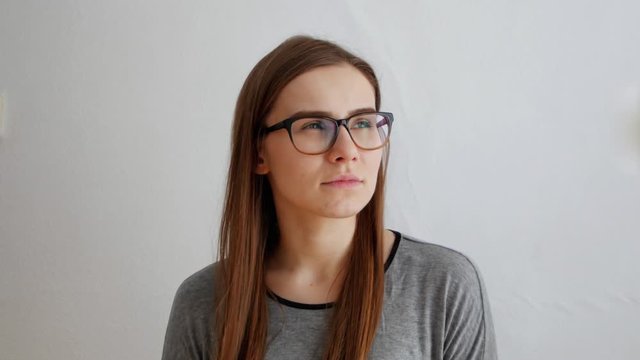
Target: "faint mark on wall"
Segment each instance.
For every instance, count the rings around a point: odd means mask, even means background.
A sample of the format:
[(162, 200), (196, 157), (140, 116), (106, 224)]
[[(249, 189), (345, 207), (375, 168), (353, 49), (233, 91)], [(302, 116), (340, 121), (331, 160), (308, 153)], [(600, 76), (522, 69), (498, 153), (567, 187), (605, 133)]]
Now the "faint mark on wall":
[(615, 110), (614, 129), (615, 139), (620, 142), (616, 148), (615, 160), (619, 169), (630, 175), (635, 175), (640, 174), (640, 84), (632, 84), (624, 88), (618, 99)]
[(6, 132), (7, 125), (6, 104), (6, 97), (5, 92), (0, 92), (0, 139), (1, 139), (6, 136), (7, 130)]

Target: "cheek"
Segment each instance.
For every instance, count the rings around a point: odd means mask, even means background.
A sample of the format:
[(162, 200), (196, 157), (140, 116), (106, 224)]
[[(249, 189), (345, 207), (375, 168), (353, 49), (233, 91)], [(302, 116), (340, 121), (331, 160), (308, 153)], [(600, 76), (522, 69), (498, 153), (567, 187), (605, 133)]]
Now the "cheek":
[[(297, 162), (297, 157), (292, 148), (287, 137), (286, 138), (283, 130), (283, 134), (275, 134), (270, 143), (267, 144), (266, 149), (266, 156), (269, 169), (271, 175), (277, 178), (281, 177), (282, 175), (294, 170), (289, 164), (293, 164)], [(278, 137), (275, 135), (282, 135)]]
[(316, 176), (314, 170), (314, 165), (310, 158), (304, 158), (298, 154), (289, 152), (291, 153), (281, 153), (280, 156), (271, 159), (270, 174), (271, 185), (277, 187), (281, 192), (286, 193), (293, 191), (297, 192), (302, 188), (307, 188), (313, 185), (313, 181)]
[(379, 169), (382, 165), (382, 153), (381, 151), (377, 151), (373, 153), (367, 154), (366, 161), (366, 166), (368, 174), (369, 175), (374, 175), (374, 180), (376, 177)]
[(285, 176), (285, 174), (294, 174), (304, 172), (305, 164), (306, 166), (304, 159), (300, 159), (300, 158), (297, 154), (289, 152), (284, 152), (271, 159), (271, 168), (274, 175), (280, 177)]

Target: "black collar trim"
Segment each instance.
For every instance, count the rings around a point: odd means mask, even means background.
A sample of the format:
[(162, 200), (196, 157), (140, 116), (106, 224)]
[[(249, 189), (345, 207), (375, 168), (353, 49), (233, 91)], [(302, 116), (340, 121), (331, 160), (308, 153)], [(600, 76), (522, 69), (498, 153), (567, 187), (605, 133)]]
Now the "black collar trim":
[[(281, 304), (291, 307), (300, 309), (313, 310), (322, 310), (331, 308), (335, 305), (333, 302), (321, 304), (309, 304), (301, 303), (285, 299), (281, 297), (269, 290), (267, 292), (268, 297), (274, 300), (276, 300)], [(388, 230), (392, 231), (395, 235), (395, 240), (392, 248), (388, 258), (385, 263), (384, 267), (385, 273), (390, 266), (395, 256), (401, 240), (403, 235), (399, 232), (391, 229)]]

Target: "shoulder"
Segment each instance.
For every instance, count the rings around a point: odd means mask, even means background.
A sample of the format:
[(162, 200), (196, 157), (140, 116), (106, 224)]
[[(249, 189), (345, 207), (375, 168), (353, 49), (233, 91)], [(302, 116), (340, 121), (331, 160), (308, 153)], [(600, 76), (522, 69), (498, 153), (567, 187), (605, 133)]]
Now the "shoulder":
[(218, 263), (214, 263), (206, 266), (196, 271), (184, 279), (180, 284), (178, 288), (178, 293), (198, 293), (208, 291), (212, 291), (213, 288), (214, 270)]
[(458, 282), (464, 282), (470, 284), (479, 283), (480, 273), (476, 264), (470, 257), (460, 251), (441, 245), (424, 241), (411, 235), (406, 234), (402, 234), (400, 242), (394, 259), (392, 265), (397, 267), (404, 273), (413, 273), (418, 276), (423, 275), (428, 275), (430, 279), (437, 278), (444, 278)]
[(464, 303), (480, 310), (484, 307), (486, 292), (483, 280), (480, 271), (473, 260), (462, 252), (445, 246), (423, 241), (411, 235), (402, 234), (395, 257), (389, 268), (390, 272), (389, 279), (396, 284), (401, 286), (405, 295), (427, 302), (431, 302), (434, 306), (439, 305), (452, 309), (457, 304)]
[(402, 298), (409, 297), (413, 303), (423, 306), (429, 314), (430, 324), (440, 328), (440, 333), (445, 335), (441, 342), (447, 358), (482, 359), (495, 359), (497, 356), (493, 322), (487, 294), (481, 274), (475, 262), (468, 256), (462, 252), (445, 246), (423, 241), (413, 236), (402, 234), (395, 259), (391, 265), (395, 267), (392, 278), (402, 290)]
[(214, 275), (217, 265), (215, 263), (204, 267), (189, 276), (181, 282), (176, 291), (170, 313), (165, 335), (162, 359), (206, 358), (210, 335), (209, 331), (214, 309)]
[(214, 293), (214, 281), (215, 277), (214, 272), (218, 266), (218, 263), (212, 263), (196, 271), (181, 282), (176, 291), (173, 305), (175, 311), (180, 312), (183, 310), (193, 314), (194, 310), (203, 309), (210, 305), (212, 301)]
[(214, 273), (217, 267), (217, 262), (202, 268), (189, 276), (179, 285), (175, 294), (171, 310), (170, 319), (170, 325), (182, 332), (186, 334), (192, 335), (196, 333), (204, 334), (213, 311), (214, 307), (214, 298), (215, 278)]

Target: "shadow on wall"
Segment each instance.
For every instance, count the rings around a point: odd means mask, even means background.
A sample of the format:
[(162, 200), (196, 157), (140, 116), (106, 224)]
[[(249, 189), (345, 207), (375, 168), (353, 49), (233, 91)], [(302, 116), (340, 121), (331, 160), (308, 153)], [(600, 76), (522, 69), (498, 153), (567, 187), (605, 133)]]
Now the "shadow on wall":
[(617, 111), (618, 115), (616, 123), (620, 124), (615, 132), (615, 140), (620, 144), (619, 151), (615, 159), (619, 168), (629, 175), (640, 175), (640, 85), (634, 84), (625, 89), (620, 98)]

